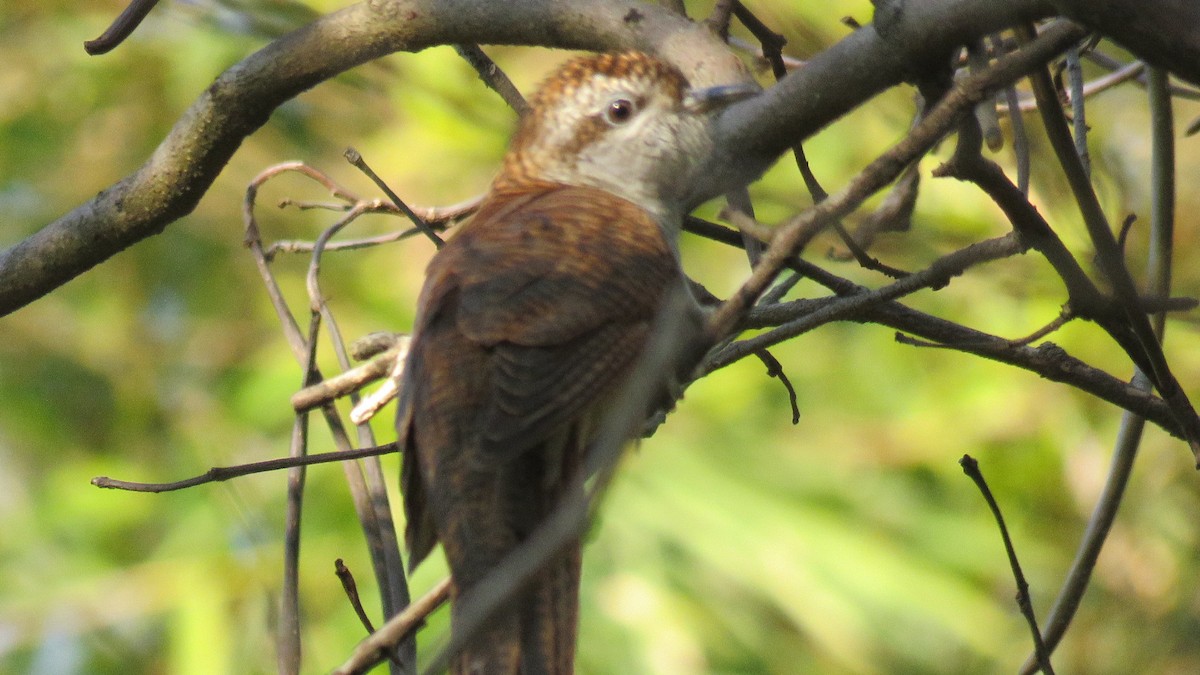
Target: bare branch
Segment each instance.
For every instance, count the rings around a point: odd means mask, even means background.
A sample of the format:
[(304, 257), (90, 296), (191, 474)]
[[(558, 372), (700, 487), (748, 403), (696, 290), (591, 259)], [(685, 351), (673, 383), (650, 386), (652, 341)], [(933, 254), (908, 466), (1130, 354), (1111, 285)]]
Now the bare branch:
[(714, 370), (724, 367), (744, 357), (813, 329), (824, 324), (860, 315), (869, 307), (887, 302), (923, 289), (941, 287), (973, 265), (1014, 255), (1024, 251), (1024, 245), (1015, 237), (1009, 235), (976, 243), (940, 258), (924, 269), (877, 290), (822, 301), (802, 300), (795, 303), (795, 307), (805, 307), (797, 318), (781, 323), (778, 318), (792, 314), (793, 302), (756, 309), (753, 314), (753, 321), (746, 322), (745, 327), (762, 327), (775, 324), (774, 329), (734, 343), (712, 355), (708, 362), (708, 369)]
[[(362, 462), (343, 462), (342, 467), (371, 555), (383, 602), (385, 615), (392, 616), (409, 603), (408, 588), (398, 550), (398, 543), (387, 497), (386, 482), (377, 458), (372, 458)], [(275, 174), (268, 170), (254, 179), (248, 187), (243, 203), (245, 239), (294, 357), (303, 365), (307, 375), (304, 384), (309, 385), (322, 378), (314, 364), (316, 329), (322, 318), (323, 306), (310, 269), (309, 284), (312, 301), (310, 329), (308, 336), (302, 335), (265, 257), (263, 244), (254, 213), (255, 201), (258, 189)], [(342, 419), (334, 406), (325, 404), (320, 410), (337, 448), (342, 451), (350, 452), (352, 445)], [(415, 641), (402, 647), (402, 656), (410, 662), (415, 660)], [(374, 445), (369, 429), (358, 426), (359, 436), (364, 445)], [(327, 235), (349, 222), (355, 215), (353, 208)], [(321, 241), (313, 250), (314, 268), (321, 254)]]
[[(1070, 624), (1088, 586), (1097, 561), (1123, 499), (1143, 433), (1145, 418), (1127, 410), (1123, 416), (1105, 486), (1093, 510), (1069, 572), (1046, 620), (1044, 638), (1051, 651), (1057, 646)], [(1150, 293), (1166, 296), (1170, 293), (1172, 249), (1175, 213), (1175, 144), (1172, 106), (1167, 72), (1151, 68), (1148, 94), (1152, 123), (1152, 166), (1151, 243), (1148, 263), (1148, 288)], [(1165, 317), (1161, 313), (1152, 318), (1154, 330), (1161, 341), (1165, 336)], [(1136, 372), (1131, 386), (1148, 391), (1151, 384), (1144, 374)], [(1036, 659), (1031, 656), (1022, 668), (1022, 673), (1032, 673)]]
[[(1154, 331), (1139, 301), (1139, 295), (1103, 210), (1086, 174), (1082, 161), (1076, 152), (1061, 109), (1052, 103), (1055, 99), (1048, 73), (1042, 68), (1031, 73), (1031, 80), (1049, 140), (1065, 173), (1080, 210), (1103, 273), (1110, 284), (1122, 314), (1121, 321), (1104, 315), (1093, 317), (1122, 347), (1134, 362), (1150, 379), (1162, 397), (1171, 407), (1198, 464), (1200, 464), (1200, 417), (1170, 369)], [(1027, 36), (1032, 32), (1027, 28), (1020, 31)]]
[(374, 357), (367, 363), (302, 389), (292, 396), (291, 401), (293, 408), (298, 412), (310, 410), (327, 404), (360, 389), (366, 385), (387, 375), (396, 361), (397, 357), (407, 350), (407, 339), (402, 343)]
[[(357, 588), (357, 584), (351, 571), (344, 563), (342, 559), (338, 557), (335, 561), (335, 573), (342, 585), (348, 600), (369, 635), (375, 632), (374, 626), (362, 604)], [(392, 663), (394, 667), (393, 671), (405, 672), (407, 665), (412, 665), (415, 669), (415, 664), (405, 664), (402, 658), (393, 648), (387, 652), (386, 656)]]
[(364, 672), (378, 662), (382, 655), (391, 653), (392, 649), (410, 636), (429, 614), (449, 599), (452, 583), (450, 577), (445, 577), (432, 590), (386, 622), (379, 630), (360, 643), (349, 659), (334, 671), (334, 675), (348, 675)]
[[(300, 672), (302, 655), (299, 598), (299, 560), (302, 507), (306, 473), (303, 465), (288, 468), (287, 487), (287, 502), (284, 537), (284, 565), (282, 585), (280, 596), (280, 614), (277, 638), (277, 660), (281, 675), (295, 675)], [(295, 417), (289, 454), (293, 459), (307, 455), (308, 431), (308, 413), (299, 413)]]
[(667, 10), (631, 0), (597, 3), (586, 0), (533, 0), (499, 3), (464, 0), (383, 0), (356, 4), (326, 16), (275, 41), (226, 71), (197, 99), (142, 168), (15, 246), (0, 251), (0, 315), (14, 311), (127, 247), (160, 231), (192, 210), (245, 137), (263, 125), (276, 107), (298, 94), (343, 71), (392, 52), (420, 50), (434, 45), (459, 43), (536, 44), (581, 49), (643, 48), (682, 65), (698, 85), (735, 81), (743, 67), (713, 34)]
[(478, 45), (470, 44), (459, 44), (454, 47), (456, 52), (475, 69), (483, 83), (498, 94), (519, 115), (524, 115), (528, 109), (528, 105), (525, 99), (507, 75)]
[[(841, 320), (875, 323), (920, 337), (930, 342), (953, 346), (957, 350), (1028, 370), (1047, 380), (1064, 383), (1147, 418), (1174, 436), (1182, 438), (1182, 432), (1165, 403), (1157, 397), (1069, 355), (1057, 345), (1047, 342), (1034, 347), (1016, 344), (1011, 340), (989, 334), (909, 308), (894, 300), (880, 304), (865, 304), (860, 312), (843, 316)], [(790, 269), (833, 291), (842, 299), (872, 291), (801, 259), (793, 258), (786, 263)], [(690, 217), (685, 223), (685, 230), (737, 248), (743, 244), (738, 233), (718, 225)], [(813, 311), (816, 304), (802, 311)], [(825, 300), (810, 303), (835, 302)]]
[(761, 349), (754, 354), (766, 365), (768, 377), (778, 378), (788, 394), (792, 415), (792, 425), (799, 424), (801, 413), (799, 407), (797, 394), (785, 372), (781, 363), (767, 349)]
[(1017, 587), (1017, 601), (1021, 611), (1026, 619), (1032, 633), (1037, 661), (1040, 669), (1047, 675), (1054, 675), (1049, 653), (1038, 626), (1029, 593), (1029, 586), (1023, 573), (1001, 511), (979, 468), (977, 460), (969, 455), (963, 455), (960, 464), (965, 474), (973, 480), (983, 496), (997, 523)]
[(348, 148), (345, 152), (345, 159), (361, 171), (377, 185), (387, 196), (393, 205), (403, 213), (414, 225), (419, 230), (439, 248), (445, 243), (421, 217), (412, 210), (374, 171), (365, 161), (359, 152), (353, 148)]
[(723, 338), (736, 326), (752, 303), (759, 297), (789, 258), (793, 256), (823, 227), (854, 210), (869, 196), (893, 181), (911, 162), (922, 155), (948, 132), (970, 108), (989, 92), (1036, 68), (1085, 34), (1078, 26), (1060, 22), (1049, 27), (1036, 39), (1040, 42), (1035, 49), (1033, 42), (1021, 51), (1004, 56), (986, 69), (959, 82), (913, 129), (906, 138), (871, 163), (840, 192), (792, 219), (776, 233), (768, 249), (748, 280), (709, 320), (707, 329), (714, 342)]
[(101, 35), (95, 39), (84, 42), (85, 51), (92, 56), (107, 53), (120, 44), (133, 33), (149, 13), (157, 4), (159, 0), (131, 0), (127, 6)]
[(1186, 0), (1148, 3), (1138, 0), (1051, 0), (1052, 4), (1062, 13), (1112, 38), (1147, 62), (1172, 72), (1196, 84), (1200, 84), (1200, 36), (1194, 28), (1200, 24), (1200, 4)]
[(335, 562), (335, 573), (342, 585), (345, 593), (360, 621), (369, 633), (373, 633), (375, 629), (361, 602), (357, 588), (357, 584), (352, 573), (340, 557)]
[(96, 487), (137, 492), (150, 492), (157, 493), (184, 489), (207, 483), (225, 481), (233, 478), (292, 467), (351, 460), (397, 452), (394, 442), (386, 445), (357, 449), (346, 452), (338, 451), (267, 460), (228, 467), (213, 467), (203, 474), (183, 480), (164, 483), (148, 483), (120, 480), (102, 476), (92, 478), (91, 483)]
[[(637, 48), (652, 51), (679, 65), (697, 86), (737, 81), (745, 76), (742, 65), (712, 32), (662, 7), (626, 0), (598, 3), (587, 0), (531, 0), (497, 3), (468, 0), (384, 0), (354, 4), (281, 38), (224, 72), (194, 103), (142, 167), (95, 198), (0, 253), (0, 315), (12, 312), (138, 241), (161, 231), (194, 207), (245, 137), (263, 125), (275, 108), (301, 92), (345, 70), (395, 51), (414, 51), (438, 44), (480, 43), (541, 45), (594, 50)], [(722, 141), (696, 185), (695, 201), (723, 193), (762, 172), (780, 153), (877, 93), (902, 81), (912, 67), (953, 46), (1020, 21), (1046, 16), (1048, 7), (1040, 0), (1014, 0), (1000, 4), (986, 0), (931, 0), (916, 4), (902, 17), (890, 17), (882, 27), (860, 29), (786, 78), (768, 94), (732, 107), (722, 119)]]
[[(776, 157), (875, 94), (906, 80), (914, 67), (942, 57), (971, 40), (1021, 22), (1049, 16), (1047, 4), (1035, 0), (1002, 2), (879, 2), (874, 25), (857, 30), (833, 46), (814, 56), (804, 67), (791, 73), (765, 95), (737, 104), (723, 118), (723, 153), (713, 163), (714, 169), (727, 172), (762, 169)], [(753, 158), (763, 165), (755, 168)]]

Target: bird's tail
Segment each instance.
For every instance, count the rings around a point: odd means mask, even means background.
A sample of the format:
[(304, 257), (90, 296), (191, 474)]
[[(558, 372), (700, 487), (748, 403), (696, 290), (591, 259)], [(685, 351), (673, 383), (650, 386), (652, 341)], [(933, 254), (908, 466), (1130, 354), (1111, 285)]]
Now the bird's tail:
[(581, 557), (581, 546), (575, 542), (555, 560), (551, 561), (536, 577), (521, 604), (521, 673), (525, 675), (542, 674), (562, 675), (572, 673), (577, 639), (578, 609)]
[[(570, 675), (573, 671), (577, 634), (582, 544), (577, 540), (555, 552), (487, 622), (460, 656), (455, 671), (474, 675)], [(467, 535), (470, 531), (502, 533), (492, 537), (464, 537), (461, 544), (446, 547), (457, 581), (465, 591), (479, 584), (495, 583), (488, 576), (509, 555), (533, 555), (522, 546), (580, 485), (570, 479), (582, 462), (582, 448), (572, 428), (565, 442), (543, 444), (504, 464), (496, 474), (472, 486), (476, 494), (491, 492), (493, 509), (478, 509), (455, 531)], [(462, 624), (456, 614), (452, 618), (453, 630), (459, 630)]]
[(573, 671), (577, 633), (581, 551), (577, 542), (547, 563), (505, 607), (492, 616), (469, 642), (457, 658), (453, 670), (457, 675), (570, 675)]

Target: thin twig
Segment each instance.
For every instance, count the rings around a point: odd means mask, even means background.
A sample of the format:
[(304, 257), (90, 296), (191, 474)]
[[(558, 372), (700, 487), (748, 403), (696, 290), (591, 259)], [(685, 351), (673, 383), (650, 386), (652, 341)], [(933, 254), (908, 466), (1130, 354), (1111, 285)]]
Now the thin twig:
[[(771, 228), (759, 222), (751, 215), (740, 210), (727, 207), (720, 215), (723, 219), (727, 220), (736, 227), (743, 237), (743, 248), (747, 249), (755, 247), (760, 249), (774, 237), (775, 231)], [(753, 246), (749, 242), (753, 240)]]
[[(1028, 196), (1031, 171), (1031, 156), (1028, 135), (1024, 124), (1023, 111), (1020, 107), (1020, 98), (1017, 91), (1016, 83), (1010, 83), (1004, 90), (1005, 98), (1012, 135), (1012, 146), (1017, 172), (1017, 184), (1021, 193)], [(998, 34), (993, 34), (990, 38), (991, 48), (994, 54), (1005, 53), (1006, 49), (1005, 40)], [(1005, 112), (1004, 108), (998, 108), (997, 113)]]
[(1058, 330), (1076, 317), (1069, 304), (1062, 306), (1059, 314), (1050, 322), (1026, 336), (1013, 340), (1011, 344), (1018, 345), (1028, 345), (1040, 340), (1050, 334)]
[[(1124, 83), (1132, 81), (1139, 83), (1144, 76), (1146, 64), (1140, 61), (1134, 61), (1126, 64), (1120, 64), (1119, 68), (1103, 76), (1084, 82), (1079, 91), (1073, 94), (1070, 90), (1066, 93), (1067, 101), (1073, 105), (1076, 100), (1088, 99)], [(1022, 113), (1029, 113), (1037, 110), (1039, 104), (1035, 97), (1029, 96), (1006, 101), (1004, 106), (999, 107), (998, 112), (1002, 115), (1013, 117), (1012, 110), (1018, 110)], [(1187, 95), (1183, 98), (1195, 98)]]
[(1133, 226), (1137, 223), (1137, 218), (1136, 214), (1129, 214), (1122, 223), (1119, 230), (1117, 238), (1118, 247), (1124, 255), (1127, 249), (1126, 246), (1129, 234), (1133, 231)]
[(334, 671), (332, 675), (351, 675), (365, 672), (376, 664), (396, 645), (408, 638), (429, 615), (448, 600), (453, 586), (451, 579), (446, 576), (430, 591), (407, 607), (399, 614), (392, 617), (376, 632), (359, 644), (347, 661)]
[(291, 403), (296, 412), (310, 410), (327, 404), (360, 389), (370, 383), (387, 375), (399, 354), (407, 349), (407, 341), (375, 356), (366, 363), (298, 391), (291, 397)]
[(399, 209), (407, 216), (416, 227), (439, 248), (445, 243), (433, 230), (430, 225), (406, 204), (374, 171), (365, 161), (357, 150), (353, 148), (347, 148), (344, 154), (348, 162), (360, 170), (378, 186), (392, 202)]
[(957, 123), (966, 110), (992, 89), (1002, 86), (1041, 64), (1081, 37), (1084, 30), (1070, 23), (1056, 22), (1022, 50), (1002, 57), (984, 71), (961, 80), (901, 142), (873, 161), (836, 195), (791, 219), (778, 233), (747, 281), (710, 317), (706, 329), (713, 342), (719, 341), (735, 328), (745, 313), (789, 259), (830, 222), (851, 212), (868, 197), (895, 179), (911, 161), (923, 154)]
[[(402, 565), (398, 561), (396, 538), (389, 510), (383, 518), (378, 514), (387, 507), (380, 505), (378, 509), (371, 502), (365, 480), (358, 464), (353, 462), (343, 462), (342, 467), (351, 489), (354, 502), (372, 558), (384, 605), (385, 614), (390, 615), (408, 602), (407, 587)], [(264, 255), (264, 248), (254, 213), (257, 192), (263, 183), (278, 173), (278, 168), (274, 167), (258, 175), (249, 185), (243, 203), (243, 216), (245, 227), (245, 241), (250, 251), (294, 357), (310, 375), (306, 385), (321, 379), (320, 373), (312, 363), (310, 353), (315, 347), (315, 331), (307, 339), (302, 334)], [(321, 410), (336, 447), (342, 451), (350, 451), (352, 446), (338, 411), (331, 405), (324, 405)], [(411, 656), (407, 659), (411, 663), (415, 661), (415, 642), (404, 645), (402, 654)], [(312, 313), (314, 323), (320, 320), (320, 313)], [(376, 482), (383, 483), (380, 474)]]
[(767, 376), (779, 379), (788, 394), (792, 413), (792, 424), (795, 425), (799, 423), (801, 413), (799, 407), (797, 394), (779, 361), (766, 349), (755, 351), (755, 354), (767, 368)]
[[(770, 239), (763, 236), (765, 228), (755, 220), (755, 214), (752, 202), (747, 188), (743, 187), (732, 191), (726, 195), (727, 205), (723, 212), (728, 217), (743, 231), (744, 249), (751, 267), (757, 264), (761, 257), (763, 246), (762, 242)], [(744, 227), (758, 227), (755, 232), (745, 231)]]
[[(981, 129), (985, 143), (991, 151), (995, 152), (1003, 148), (1003, 135), (1000, 129), (995, 98), (990, 96), (982, 100), (975, 108), (975, 117)], [(988, 65), (988, 51), (983, 37), (967, 46), (967, 59), (970, 72), (978, 72)]]
[[(281, 674), (298, 675), (302, 664), (302, 651), (300, 637), (299, 580), (299, 561), (303, 498), (306, 481), (306, 466), (301, 464), (288, 468), (288, 480), (284, 556), (284, 570), (281, 597), (281, 611), (278, 641), (278, 657)], [(307, 352), (303, 363), (304, 385), (311, 384), (318, 375), (316, 371), (316, 345), (322, 317), (314, 311), (310, 318), (307, 340)], [(298, 459), (308, 454), (309, 419), (307, 413), (298, 413), (295, 420), (289, 456)]]
[(127, 6), (101, 35), (95, 39), (84, 42), (85, 51), (90, 55), (100, 55), (110, 51), (120, 44), (132, 34), (158, 2), (158, 0), (131, 0)]
[[(371, 554), (376, 577), (380, 584), (385, 617), (395, 615), (410, 602), (395, 526), (392, 518), (386, 482), (378, 456), (372, 456), (361, 461), (344, 463), (343, 467)], [(315, 243), (306, 279), (311, 311), (320, 316), (326, 328), (340, 367), (344, 372), (352, 367), (336, 320), (328, 306), (320, 287), (319, 270), (326, 243), (363, 212), (357, 206), (323, 232)], [(399, 648), (392, 656), (397, 672), (415, 671), (415, 641)], [(355, 422), (359, 446), (374, 446), (376, 442), (371, 426)], [(357, 403), (357, 392), (350, 392), (351, 403)]]
[[(351, 571), (344, 563), (342, 559), (335, 559), (335, 573), (341, 583), (346, 596), (357, 616), (369, 635), (375, 632), (374, 626), (362, 604), (357, 588), (357, 584)], [(403, 670), (406, 666), (402, 659), (394, 650), (387, 650), (386, 656), (397, 669)]]
[[(1106, 69), (1115, 72), (1119, 71), (1130, 65), (1112, 56), (1096, 50), (1088, 50), (1085, 55), (1088, 59)], [(1192, 100), (1200, 100), (1200, 90), (1189, 86), (1182, 86), (1173, 82), (1169, 84), (1170, 96)], [(1143, 68), (1132, 77), (1138, 84), (1144, 87), (1148, 86), (1148, 77), (1144, 71), (1145, 65), (1143, 62)]]
[(1066, 287), (1069, 302), (1077, 316), (1092, 319), (1105, 313), (1109, 304), (1108, 298), (1102, 294), (1058, 235), (1025, 195), (1007, 177), (996, 163), (983, 157), (980, 152), (981, 139), (976, 126), (966, 123), (960, 128), (955, 152), (951, 159), (934, 172), (934, 176), (950, 176), (973, 183), (989, 197), (1004, 213), (1016, 233), (1026, 245), (1040, 253), (1053, 268)]
[[(872, 306), (881, 304), (926, 288), (945, 286), (950, 279), (961, 274), (971, 266), (1015, 255), (1023, 251), (1025, 246), (1014, 236), (1007, 235), (973, 244), (938, 259), (924, 269), (876, 290), (838, 298), (814, 308), (800, 317), (779, 325), (774, 329), (734, 343), (710, 356), (707, 361), (709, 371), (723, 368), (747, 356), (825, 324), (861, 314)], [(759, 308), (755, 313), (757, 320), (774, 324), (770, 314), (789, 312), (791, 302)]]
[[(482, 195), (455, 204), (431, 207), (412, 207), (413, 212), (435, 231), (443, 231), (458, 221), (470, 216), (477, 208), (482, 199)], [(345, 251), (371, 247), (406, 239), (423, 232), (415, 227), (409, 229), (368, 237), (330, 242), (325, 247), (325, 251)], [(322, 208), (343, 212), (358, 208), (364, 213), (377, 213), (393, 215), (403, 215), (402, 211), (390, 201), (378, 199), (341, 203), (322, 204)], [(265, 251), (266, 260), (271, 261), (280, 253), (288, 254), (297, 253), (310, 254), (316, 242), (295, 240), (275, 240)], [(284, 199), (279, 206), (295, 205), (299, 204)]]
[(351, 571), (345, 565), (343, 559), (339, 558), (335, 560), (335, 573), (342, 585), (347, 598), (359, 619), (369, 634), (375, 632), (374, 626), (362, 605), (355, 580)]
[[(287, 503), (285, 519), (284, 566), (280, 603), (280, 615), (277, 639), (277, 659), (281, 675), (296, 675), (300, 672), (302, 655), (299, 601), (299, 553), (303, 495), (306, 475), (304, 465), (297, 465), (288, 469), (287, 482)], [(302, 457), (307, 453), (308, 413), (299, 413), (295, 417), (289, 454), (292, 459)], [(311, 376), (311, 369), (304, 374), (307, 381)]]
[(369, 420), (385, 405), (399, 395), (401, 388), (404, 373), (407, 367), (407, 359), (410, 341), (406, 338), (391, 355), (391, 362), (387, 372), (387, 376), (382, 385), (357, 403), (351, 411), (351, 419), (355, 424), (364, 425)]
[[(330, 243), (325, 249), (331, 252), (356, 250), (399, 241), (420, 233), (415, 227), (410, 229), (369, 237)], [(293, 240), (278, 240), (273, 242), (265, 252), (268, 261), (273, 261), (278, 254), (311, 254), (315, 243), (311, 241)]]
[(763, 306), (779, 303), (803, 278), (802, 274), (793, 272), (781, 281), (776, 282), (763, 296), (758, 304)]
[[(1162, 397), (1171, 407), (1184, 433), (1198, 466), (1200, 466), (1200, 418), (1171, 370), (1152, 327), (1140, 305), (1138, 291), (1130, 275), (1109, 224), (1074, 147), (1061, 107), (1053, 105), (1055, 98), (1049, 76), (1044, 67), (1031, 73), (1031, 80), (1048, 137), (1075, 197), (1096, 253), (1098, 264), (1111, 285), (1122, 314), (1121, 323), (1099, 316), (1096, 321), (1119, 343), (1134, 362), (1151, 380)], [(1032, 34), (1032, 29), (1025, 27), (1018, 32), (1026, 39)]]
[(1017, 588), (1017, 603), (1030, 628), (1032, 634), (1039, 666), (1046, 675), (1054, 675), (1049, 653), (1043, 641), (1029, 594), (1029, 586), (1024, 576), (1001, 511), (980, 470), (977, 461), (969, 455), (964, 454), (959, 463), (965, 474), (973, 480), (983, 496), (997, 523)]
[[(730, 36), (727, 43), (734, 48), (755, 54), (755, 68), (769, 68), (770, 64), (761, 54), (761, 49), (760, 45), (744, 39), (734, 36)], [(789, 71), (795, 70), (803, 67), (807, 63), (803, 60), (784, 54), (781, 58), (785, 68)]]
[(1071, 47), (1066, 54), (1066, 69), (1068, 80), (1069, 99), (1072, 111), (1073, 135), (1076, 151), (1085, 174), (1090, 177), (1091, 173), (1091, 164), (1087, 141), (1088, 129), (1086, 119), (1086, 111), (1084, 91), (1084, 83), (1078, 47)]
[[(1075, 317), (1068, 306), (1064, 306), (1058, 315), (1053, 320), (1026, 336), (1008, 341), (1009, 345), (1016, 347), (1029, 345), (1056, 331)], [(961, 343), (952, 343), (925, 341), (902, 335), (896, 335), (896, 341), (902, 344), (919, 347), (940, 349), (965, 350), (969, 345)]]
[[(1152, 140), (1150, 232), (1147, 293), (1152, 296), (1167, 298), (1171, 292), (1172, 266), (1176, 211), (1176, 157), (1172, 103), (1169, 91), (1169, 73), (1153, 67), (1149, 72), (1149, 106), (1152, 122)], [(1161, 343), (1165, 336), (1165, 313), (1159, 313), (1151, 319), (1154, 331)]]
[[(865, 304), (859, 313), (845, 316), (843, 320), (875, 323), (971, 354), (1030, 371), (1047, 380), (1065, 384), (1122, 408), (1142, 414), (1173, 436), (1182, 437), (1182, 432), (1166, 404), (1159, 398), (1073, 357), (1056, 345), (1047, 342), (1035, 347), (1013, 345), (1011, 340), (979, 331), (905, 306), (894, 300), (878, 304)], [(786, 263), (789, 269), (834, 292), (838, 297), (808, 301), (809, 306), (795, 306), (794, 315), (779, 317), (771, 325), (801, 317), (820, 306), (873, 291), (795, 256)], [(733, 247), (742, 246), (739, 232), (690, 216), (685, 219), (684, 230)], [(751, 312), (743, 327), (752, 327), (757, 313), (778, 311), (779, 307), (761, 306)]]
[(519, 115), (525, 115), (528, 111), (528, 103), (510, 79), (504, 72), (478, 45), (470, 44), (455, 44), (454, 49), (477, 73), (485, 85), (497, 93)]
[[(751, 33), (759, 42), (765, 58), (769, 60), (774, 68), (777, 63), (774, 54), (780, 54), (787, 41), (784, 36), (775, 32), (755, 15), (754, 15), (740, 0), (732, 3), (732, 10), (734, 15)], [(774, 75), (778, 78), (783, 75), (777, 70)], [(779, 62), (779, 65), (787, 66), (786, 62)]]
[[(747, 9), (739, 0), (721, 0), (714, 8), (706, 23), (728, 42), (729, 36), (729, 29), (732, 18), (736, 16), (760, 41), (762, 54), (770, 64), (777, 80), (787, 73), (782, 61), (782, 48), (786, 41), (782, 36), (773, 32)], [(743, 187), (727, 195), (728, 207), (732, 212), (738, 212), (748, 218), (748, 222), (753, 222), (755, 217), (753, 205), (747, 187)], [(743, 231), (744, 250), (752, 267), (759, 263), (763, 249), (762, 242), (768, 239)]]
[(869, 254), (866, 249), (872, 244), (881, 232), (901, 232), (910, 229), (920, 186), (920, 160), (914, 160), (900, 175), (877, 208), (861, 221), (853, 234), (847, 233), (840, 223), (835, 223), (834, 229), (841, 237), (851, 255), (859, 265), (866, 269), (878, 272), (892, 279), (901, 279), (910, 273), (886, 264)]
[(250, 184), (254, 191), (270, 180), (285, 173), (294, 172), (307, 177), (323, 186), (336, 199), (345, 204), (343, 208), (348, 209), (353, 205), (363, 200), (354, 193), (343, 187), (326, 174), (318, 169), (300, 161), (288, 161), (271, 166), (259, 173)]
[[(787, 75), (788, 70), (782, 50), (787, 40), (772, 30), (739, 1), (731, 4), (734, 14), (760, 42), (761, 55), (768, 63), (777, 82)], [(905, 273), (887, 265), (869, 255), (849, 233), (839, 219), (835, 219), (831, 226), (844, 242), (851, 254), (861, 266), (895, 278), (903, 277)], [(814, 204), (823, 201), (829, 196), (815, 175), (805, 153), (802, 143), (795, 143), (791, 149), (794, 160)], [(761, 251), (756, 243), (748, 241), (746, 249), (753, 266), (761, 257)], [(745, 210), (747, 214), (753, 216), (752, 211)]]
[[(1069, 627), (1089, 584), (1099, 556), (1123, 500), (1143, 434), (1145, 418), (1127, 410), (1123, 415), (1104, 488), (1092, 512), (1070, 569), (1046, 620), (1044, 638), (1051, 651), (1056, 647)], [(1149, 292), (1166, 296), (1170, 291), (1172, 248), (1175, 213), (1175, 146), (1168, 74), (1160, 69), (1151, 69), (1148, 89), (1152, 136), (1151, 177), (1152, 191), (1151, 214), (1151, 240), (1147, 272)], [(1148, 391), (1152, 385), (1141, 371), (1135, 373), (1131, 386)], [(1165, 334), (1165, 316), (1161, 313), (1152, 318), (1155, 331), (1161, 340)], [(1036, 663), (1032, 655), (1021, 668), (1023, 673), (1032, 673)]]
[[(1017, 173), (1017, 183), (1018, 189), (1023, 195), (1028, 196), (1031, 176), (1031, 155), (1028, 136), (1022, 115), (1018, 114), (1010, 116), (1010, 125), (1012, 130), (1013, 140), (1012, 144)], [(1010, 86), (1005, 89), (1006, 99), (1011, 106), (1017, 99), (1017, 94), (1015, 86)]]
[(102, 476), (93, 478), (90, 483), (96, 487), (137, 492), (150, 492), (155, 493), (175, 491), (213, 482), (220, 482), (243, 476), (300, 466), (346, 461), (396, 452), (395, 443), (356, 449), (348, 451), (336, 451), (253, 462), (229, 467), (213, 467), (203, 474), (186, 479), (164, 483), (148, 483), (120, 480)]

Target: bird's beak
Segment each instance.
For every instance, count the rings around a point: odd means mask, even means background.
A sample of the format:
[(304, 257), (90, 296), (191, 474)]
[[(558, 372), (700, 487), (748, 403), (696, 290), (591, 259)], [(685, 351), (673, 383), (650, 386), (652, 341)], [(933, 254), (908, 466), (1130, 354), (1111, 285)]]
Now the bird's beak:
[(718, 111), (733, 103), (749, 98), (761, 92), (761, 87), (753, 81), (733, 84), (691, 89), (687, 91), (684, 97), (684, 106), (688, 111), (696, 113), (709, 113)]

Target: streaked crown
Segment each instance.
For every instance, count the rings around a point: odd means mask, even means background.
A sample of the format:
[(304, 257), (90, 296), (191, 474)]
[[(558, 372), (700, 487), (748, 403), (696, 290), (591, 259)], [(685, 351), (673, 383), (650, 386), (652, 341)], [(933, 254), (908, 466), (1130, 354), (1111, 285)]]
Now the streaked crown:
[(690, 177), (696, 166), (704, 159), (712, 147), (707, 113), (688, 107), (688, 82), (677, 68), (641, 51), (586, 56), (571, 60), (550, 76), (530, 100), (531, 107), (514, 138), (495, 187), (501, 189), (536, 180), (603, 189), (638, 204), (665, 222), (681, 215)]

